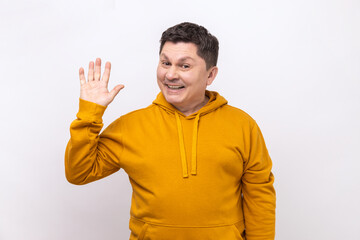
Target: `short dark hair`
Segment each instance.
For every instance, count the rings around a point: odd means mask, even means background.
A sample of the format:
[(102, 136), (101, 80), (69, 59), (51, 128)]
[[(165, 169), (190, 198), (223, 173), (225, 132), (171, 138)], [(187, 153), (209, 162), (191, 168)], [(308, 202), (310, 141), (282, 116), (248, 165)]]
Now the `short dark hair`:
[(209, 33), (207, 29), (202, 26), (193, 23), (187, 22), (183, 22), (167, 29), (168, 30), (164, 31), (160, 40), (160, 48), (159, 55), (162, 50), (164, 45), (167, 41), (175, 43), (179, 42), (183, 42), (187, 43), (189, 42), (194, 43), (197, 47), (197, 55), (204, 59), (206, 63), (206, 68), (208, 69), (213, 66), (216, 66), (218, 57), (219, 45), (217, 38)]

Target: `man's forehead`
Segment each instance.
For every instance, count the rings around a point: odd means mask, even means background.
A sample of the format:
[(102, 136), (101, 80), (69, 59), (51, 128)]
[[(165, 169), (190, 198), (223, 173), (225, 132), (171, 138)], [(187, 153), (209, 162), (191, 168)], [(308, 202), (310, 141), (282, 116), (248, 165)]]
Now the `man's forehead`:
[(160, 54), (160, 57), (167, 59), (174, 58), (177, 60), (181, 61), (188, 60), (192, 60), (194, 61), (199, 57), (197, 53), (197, 46), (193, 43), (177, 42), (179, 43), (167, 42), (164, 45)]

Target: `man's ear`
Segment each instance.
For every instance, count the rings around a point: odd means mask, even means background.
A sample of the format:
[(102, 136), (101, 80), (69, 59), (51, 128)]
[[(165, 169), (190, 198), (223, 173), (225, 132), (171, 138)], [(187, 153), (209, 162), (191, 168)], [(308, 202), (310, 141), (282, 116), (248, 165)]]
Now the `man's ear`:
[(218, 71), (218, 68), (215, 66), (214, 66), (212, 67), (208, 70), (208, 72), (207, 85), (211, 85), (217, 75)]

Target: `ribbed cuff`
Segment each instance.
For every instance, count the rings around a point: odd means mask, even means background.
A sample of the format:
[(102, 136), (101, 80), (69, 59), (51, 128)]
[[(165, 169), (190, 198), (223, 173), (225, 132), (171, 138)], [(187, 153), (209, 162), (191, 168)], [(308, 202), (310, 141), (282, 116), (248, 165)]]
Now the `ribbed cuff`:
[(98, 123), (102, 123), (102, 117), (107, 107), (88, 101), (79, 98), (79, 110), (77, 114), (77, 118), (83, 120), (85, 120)]

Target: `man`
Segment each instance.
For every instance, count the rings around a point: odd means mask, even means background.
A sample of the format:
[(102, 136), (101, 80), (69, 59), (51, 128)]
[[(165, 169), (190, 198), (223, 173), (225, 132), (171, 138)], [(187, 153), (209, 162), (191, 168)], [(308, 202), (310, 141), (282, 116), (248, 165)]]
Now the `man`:
[(117, 119), (99, 135), (102, 127), (102, 116), (107, 106), (124, 86), (118, 84), (110, 93), (107, 89), (111, 64), (106, 62), (104, 74), (101, 79), (101, 60), (97, 59), (95, 64), (90, 61), (88, 79), (84, 75), (84, 68), (79, 71), (81, 85), (80, 104), (77, 118), (70, 126), (71, 137), (66, 150), (65, 161), (66, 177), (72, 184), (85, 184), (107, 176), (123, 168), (128, 175), (133, 189), (130, 224), (131, 235), (129, 239), (166, 240), (190, 240), (194, 239), (227, 240), (245, 239), (250, 240), (267, 240), (274, 239), (275, 231), (275, 192), (273, 186), (274, 177), (271, 172), (272, 164), (259, 128), (254, 120), (243, 111), (228, 105), (226, 100), (216, 92), (207, 91), (206, 87), (212, 83), (217, 74), (218, 40), (203, 27), (190, 23), (181, 23), (166, 30), (161, 37), (160, 58), (157, 70), (157, 81), (161, 91), (155, 100), (149, 107), (132, 112)]

